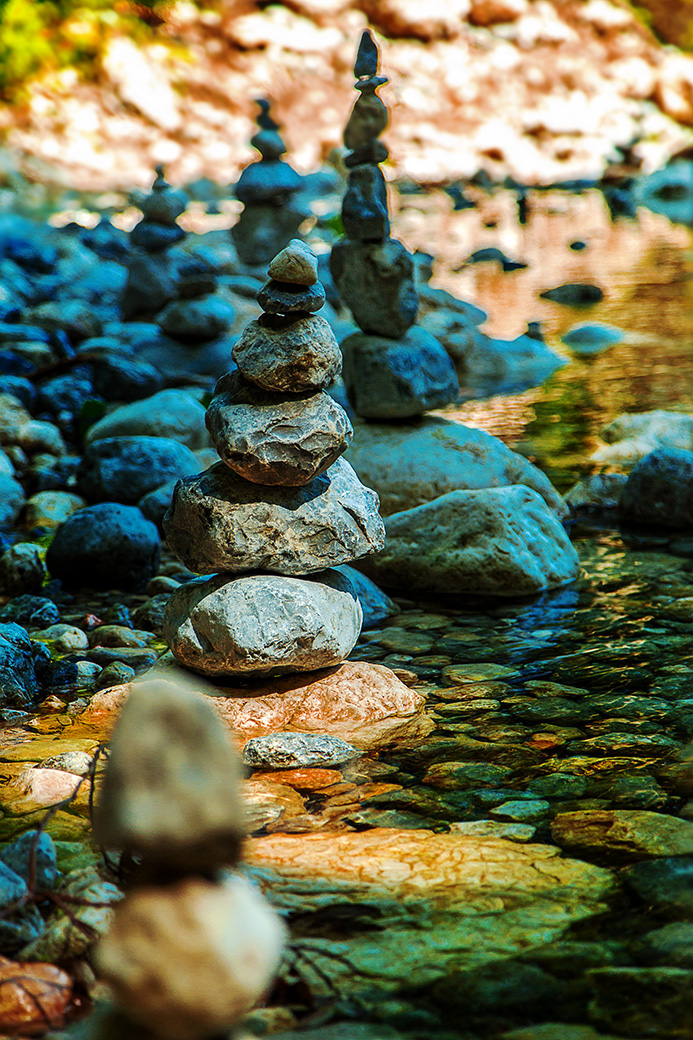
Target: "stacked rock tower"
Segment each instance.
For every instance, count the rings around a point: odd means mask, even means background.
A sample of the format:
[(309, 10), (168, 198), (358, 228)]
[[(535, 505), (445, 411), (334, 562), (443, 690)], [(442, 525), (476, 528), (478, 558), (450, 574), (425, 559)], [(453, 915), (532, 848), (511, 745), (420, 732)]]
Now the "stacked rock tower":
[(133, 230), (130, 237), (136, 250), (128, 265), (128, 276), (121, 303), (123, 316), (126, 320), (151, 317), (177, 296), (175, 272), (167, 251), (185, 237), (185, 231), (177, 224), (177, 218), (186, 210), (188, 199), (185, 193), (172, 187), (165, 179), (162, 165), (156, 168), (156, 178), (150, 194), (139, 203), (143, 213), (143, 219)]
[(380, 166), (388, 157), (388, 150), (379, 137), (388, 124), (388, 112), (376, 89), (388, 81), (378, 74), (378, 49), (368, 29), (362, 35), (354, 67), (358, 96), (344, 132), (344, 142), (349, 151), (344, 161), (350, 172), (342, 209), (342, 220), (345, 236), (333, 245), (329, 266), (341, 296), (362, 331), (349, 336), (341, 343), (344, 357), (343, 376), (348, 396), (357, 415), (369, 419), (390, 419), (407, 418), (457, 400), (459, 386), (453, 365), (442, 345), (427, 331), (414, 327), (418, 308), (412, 256), (398, 240), (391, 238), (386, 185)]
[(251, 144), (260, 154), (261, 158), (244, 169), (236, 185), (235, 192), (237, 197), (245, 206), (237, 224), (230, 231), (241, 262), (251, 266), (266, 265), (296, 234), (300, 225), (309, 213), (301, 206), (295, 204), (294, 197), (302, 186), (302, 178), (282, 157), (287, 150), (279, 133), (279, 127), (270, 114), (267, 99), (258, 99), (260, 111), (257, 120), (258, 130), (251, 139)]
[(381, 549), (385, 537), (376, 494), (361, 484), (350, 465), (340, 457), (353, 436), (347, 413), (324, 391), (340, 372), (342, 354), (328, 323), (315, 313), (324, 304), (325, 292), (317, 277), (317, 257), (296, 239), (269, 264), (270, 279), (257, 296), (265, 314), (248, 325), (233, 351), (237, 369), (220, 378), (207, 413), (207, 426), (222, 461), (198, 476), (178, 481), (164, 524), (169, 547), (191, 571), (215, 577), (195, 579), (176, 590), (169, 600), (164, 632), (175, 658), (185, 666), (205, 675), (239, 677), (310, 671), (341, 664), (355, 644), (361, 628), (362, 610), (349, 579), (334, 568)]

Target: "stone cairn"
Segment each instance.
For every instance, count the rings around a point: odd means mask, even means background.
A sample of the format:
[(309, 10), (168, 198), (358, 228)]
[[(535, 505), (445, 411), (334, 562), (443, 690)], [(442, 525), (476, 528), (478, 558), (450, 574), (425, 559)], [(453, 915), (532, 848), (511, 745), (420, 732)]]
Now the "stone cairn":
[(130, 239), (136, 250), (128, 265), (128, 275), (121, 303), (122, 316), (127, 320), (150, 318), (177, 296), (176, 279), (173, 265), (167, 254), (168, 250), (185, 237), (185, 232), (177, 223), (177, 218), (186, 210), (188, 199), (184, 192), (172, 188), (166, 181), (163, 174), (163, 167), (159, 166), (156, 171), (156, 178), (150, 194), (139, 203), (143, 213), (143, 219), (132, 231)]
[(344, 142), (349, 151), (344, 161), (350, 172), (342, 209), (344, 236), (333, 245), (329, 267), (340, 294), (362, 332), (349, 335), (342, 343), (344, 385), (356, 415), (372, 420), (408, 418), (457, 400), (459, 387), (454, 367), (443, 347), (430, 333), (414, 326), (418, 308), (413, 257), (398, 240), (391, 238), (386, 185), (380, 166), (388, 157), (388, 149), (379, 139), (388, 122), (387, 108), (375, 91), (388, 80), (378, 74), (378, 49), (368, 29), (362, 35), (354, 67), (358, 96), (344, 132)]
[(226, 729), (202, 698), (176, 684), (156, 679), (134, 687), (116, 725), (94, 822), (94, 838), (104, 847), (121, 850), (134, 869), (123, 901), (118, 904), (109, 930), (95, 949), (95, 967), (111, 987), (116, 1007), (97, 1013), (88, 1033), (96, 1040), (115, 1037), (193, 1040), (229, 1035), (229, 1030), (267, 992), (279, 965), (285, 938), (285, 927), (261, 894), (234, 870), (245, 830), (241, 800), (239, 759)]
[(231, 230), (231, 235), (241, 261), (250, 266), (265, 266), (297, 233), (300, 225), (309, 212), (294, 200), (302, 185), (302, 178), (282, 157), (287, 150), (279, 133), (279, 127), (269, 113), (269, 104), (264, 98), (256, 101), (261, 110), (257, 118), (258, 130), (251, 140), (251, 144), (260, 154), (261, 158), (244, 169), (236, 185), (235, 194), (244, 205), (244, 209), (238, 221)]
[(237, 368), (219, 379), (205, 419), (221, 461), (201, 474), (178, 481), (164, 523), (169, 548), (186, 566), (202, 576), (177, 588), (167, 605), (164, 634), (178, 663), (207, 676), (250, 677), (318, 670), (342, 663), (356, 643), (362, 622), (362, 610), (348, 576), (334, 568), (381, 549), (385, 530), (378, 512), (378, 496), (360, 483), (350, 465), (340, 457), (353, 435), (347, 415), (325, 390), (341, 371), (341, 352), (329, 324), (315, 313), (324, 304), (325, 292), (317, 277), (317, 258), (303, 242), (294, 239), (269, 265), (270, 279), (257, 295), (265, 313), (248, 325), (233, 351)]

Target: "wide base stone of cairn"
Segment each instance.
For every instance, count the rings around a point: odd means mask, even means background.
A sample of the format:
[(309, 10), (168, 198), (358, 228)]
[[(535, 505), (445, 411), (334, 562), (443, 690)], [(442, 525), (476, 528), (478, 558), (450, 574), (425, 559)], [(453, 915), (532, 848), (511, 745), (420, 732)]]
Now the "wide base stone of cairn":
[(456, 397), (460, 389), (453, 364), (445, 350), (432, 335), (422, 328), (412, 327), (398, 340), (360, 333), (351, 334), (342, 342), (343, 360), (343, 378), (347, 394), (356, 414), (367, 419), (390, 419), (409, 418), (429, 409), (443, 407)]
[[(370, 751), (423, 738), (434, 729), (433, 720), (426, 714), (423, 696), (406, 686), (385, 666), (357, 661), (305, 675), (293, 675), (246, 685), (212, 685), (173, 664), (162, 671), (161, 677), (180, 682), (202, 694), (223, 721), (237, 734), (242, 745), (249, 739), (282, 732), (296, 732), (339, 737), (362, 751)], [(80, 718), (108, 734), (131, 691), (130, 683), (99, 691)]]
[(339, 571), (331, 570), (303, 579), (272, 575), (254, 575), (232, 578), (222, 574), (189, 582), (175, 590), (167, 604), (164, 626), (164, 636), (177, 660), (192, 670), (208, 676), (261, 676), (308, 671), (337, 665), (351, 653), (360, 633), (363, 615), (356, 593), (348, 577)]
[(382, 547), (385, 529), (378, 513), (378, 496), (360, 483), (350, 465), (340, 458), (326, 472), (301, 487), (261, 486), (243, 479), (221, 462), (198, 476), (177, 482), (164, 526), (169, 547), (192, 570), (201, 574), (265, 570), (282, 574), (299, 576), (353, 561)]

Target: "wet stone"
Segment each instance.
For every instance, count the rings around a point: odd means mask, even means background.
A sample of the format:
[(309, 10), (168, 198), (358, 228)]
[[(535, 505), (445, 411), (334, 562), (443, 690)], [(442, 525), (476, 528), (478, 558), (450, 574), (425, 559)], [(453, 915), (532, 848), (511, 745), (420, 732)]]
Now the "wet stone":
[(358, 756), (359, 752), (347, 742), (337, 737), (303, 733), (282, 733), (253, 738), (247, 741), (243, 750), (243, 763), (255, 768), (296, 770), (294, 769), (330, 768), (351, 760)]

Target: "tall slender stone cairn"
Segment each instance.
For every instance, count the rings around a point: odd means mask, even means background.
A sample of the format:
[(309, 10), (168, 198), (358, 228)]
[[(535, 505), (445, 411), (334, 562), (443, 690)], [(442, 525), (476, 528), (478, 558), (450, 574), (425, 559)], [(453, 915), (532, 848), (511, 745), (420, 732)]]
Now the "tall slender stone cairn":
[(323, 305), (326, 293), (317, 278), (317, 258), (305, 244), (295, 239), (269, 264), (270, 279), (257, 295), (265, 313), (248, 325), (233, 351), (237, 369), (219, 379), (205, 419), (221, 461), (202, 474), (177, 482), (164, 524), (169, 547), (187, 567), (203, 576), (175, 590), (167, 606), (164, 634), (178, 663), (209, 676), (249, 677), (318, 670), (340, 664), (349, 654), (359, 635), (363, 613), (350, 580), (334, 568), (381, 549), (385, 537), (376, 494), (361, 484), (350, 465), (340, 457), (353, 435), (347, 413), (324, 391), (341, 371), (341, 352), (328, 323), (316, 313)]
[(134, 867), (124, 900), (116, 906), (110, 928), (95, 950), (96, 971), (111, 987), (116, 1007), (96, 1015), (89, 1034), (95, 1038), (144, 1036), (166, 1040), (197, 1040), (228, 1035), (237, 1022), (268, 991), (281, 959), (286, 928), (260, 892), (235, 872), (246, 827), (240, 793), (240, 762), (228, 732), (202, 697), (169, 682), (157, 680), (135, 686), (123, 708), (114, 733), (94, 821), (95, 838), (102, 846), (121, 850)]
[(453, 365), (442, 345), (428, 332), (414, 326), (418, 308), (412, 256), (398, 240), (391, 238), (386, 185), (380, 166), (388, 157), (388, 150), (379, 137), (388, 124), (388, 112), (376, 90), (388, 80), (378, 74), (379, 51), (368, 29), (362, 35), (354, 67), (358, 95), (344, 132), (349, 178), (342, 208), (343, 237), (333, 245), (329, 266), (340, 295), (363, 332), (350, 335), (342, 342), (344, 386), (356, 414), (369, 420), (407, 418), (457, 400), (459, 386)]
[(185, 237), (185, 231), (177, 224), (177, 218), (186, 210), (188, 199), (185, 193), (172, 187), (165, 179), (162, 165), (156, 168), (156, 177), (150, 193), (140, 203), (144, 218), (133, 230), (130, 237), (136, 250), (128, 265), (128, 276), (121, 302), (121, 309), (125, 320), (151, 317), (177, 296), (175, 271), (166, 251)]
[(257, 119), (258, 130), (251, 139), (251, 144), (260, 154), (260, 160), (251, 164), (243, 170), (235, 188), (236, 197), (245, 205), (238, 222), (230, 231), (241, 262), (251, 266), (265, 265), (294, 238), (300, 225), (309, 213), (305, 208), (295, 203), (294, 197), (302, 188), (302, 178), (282, 157), (287, 150), (279, 133), (279, 127), (270, 114), (267, 99), (259, 99), (257, 103), (260, 109)]

